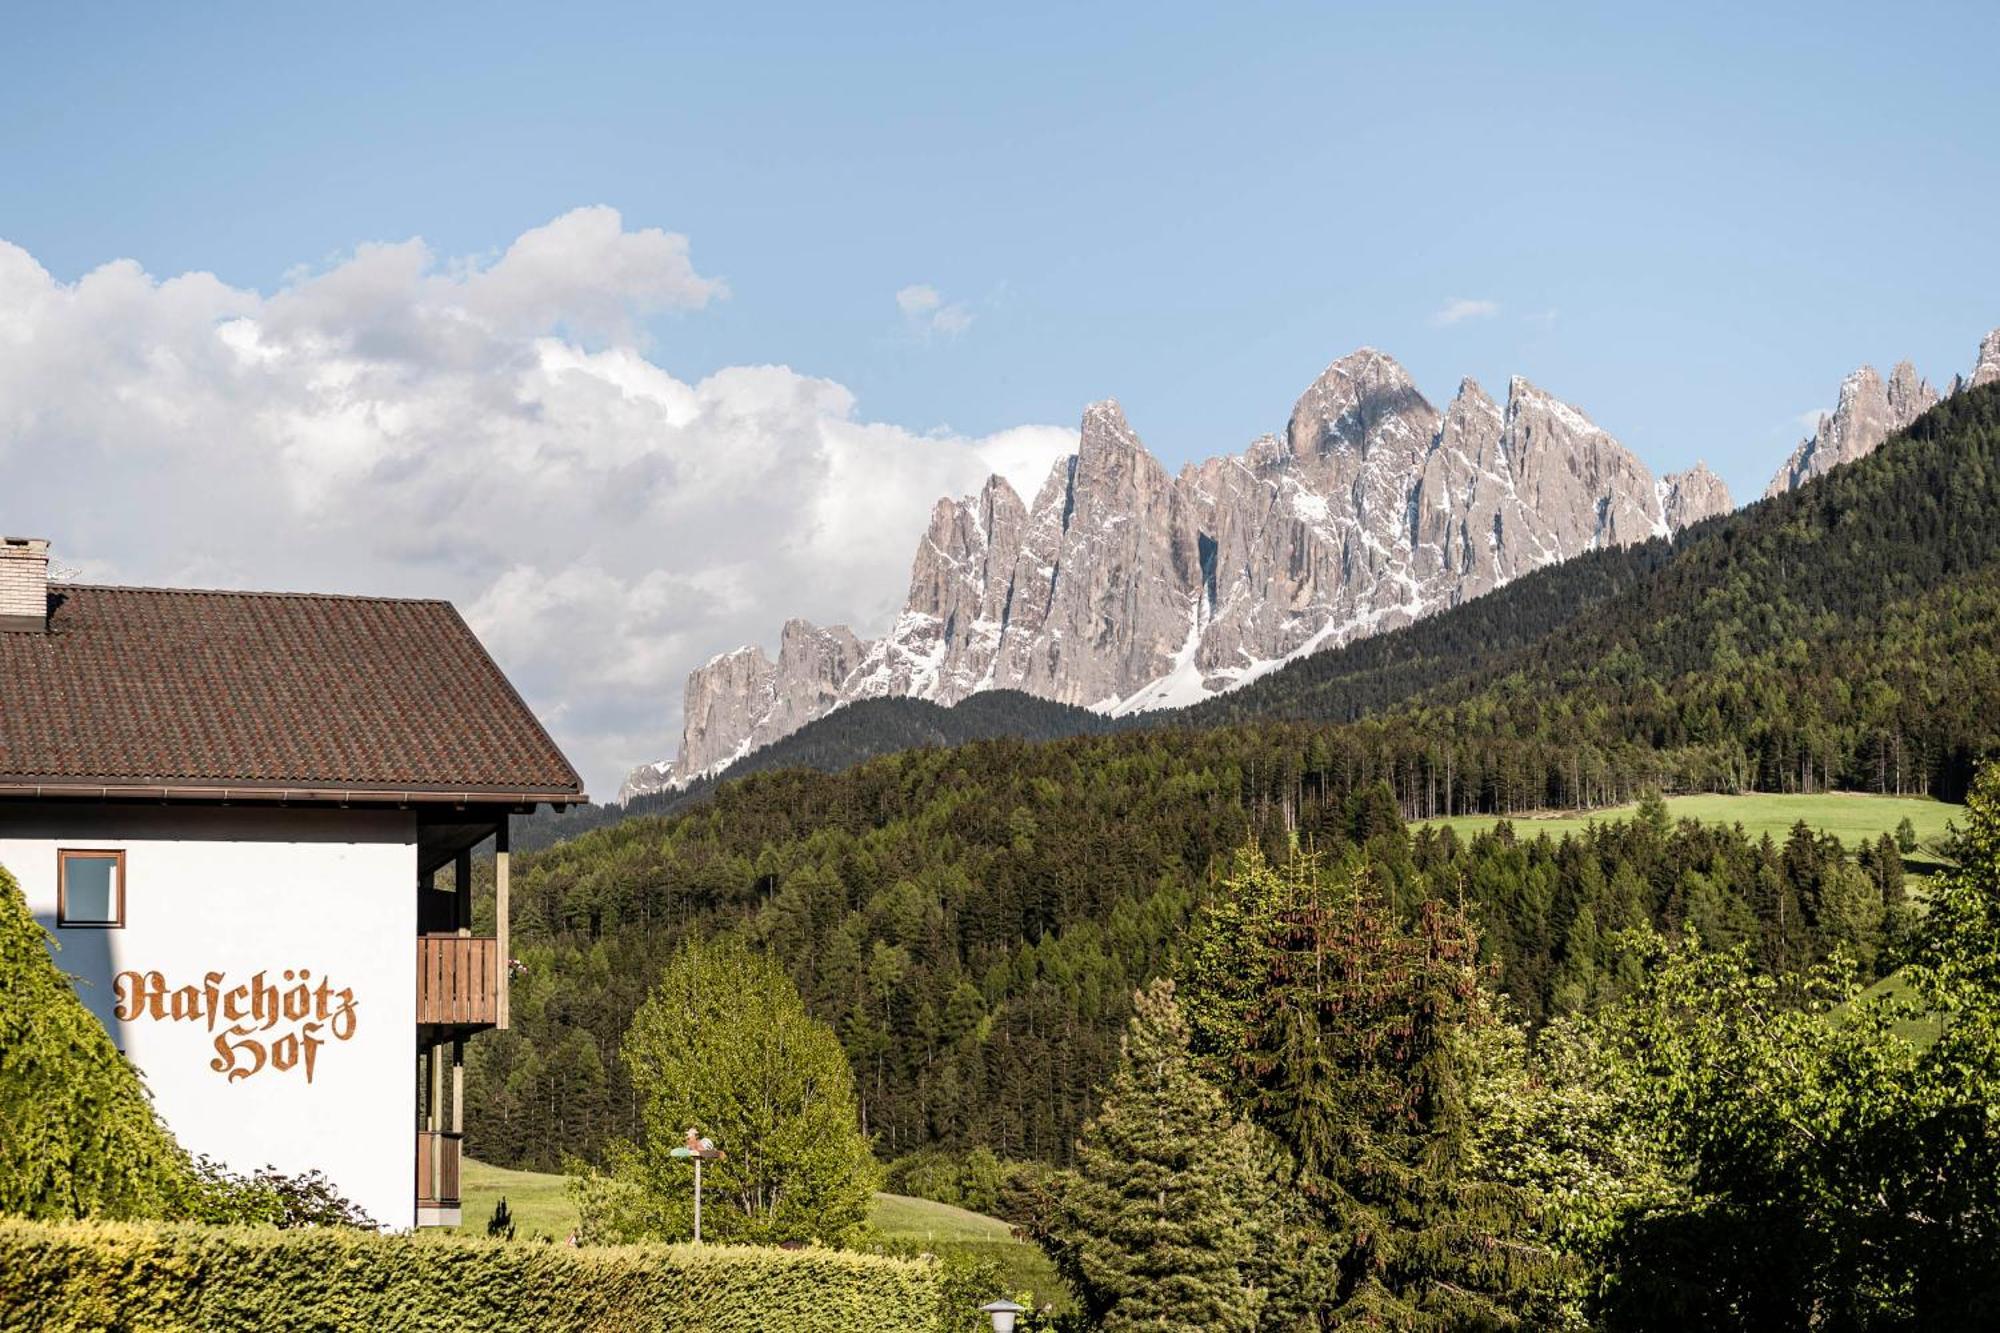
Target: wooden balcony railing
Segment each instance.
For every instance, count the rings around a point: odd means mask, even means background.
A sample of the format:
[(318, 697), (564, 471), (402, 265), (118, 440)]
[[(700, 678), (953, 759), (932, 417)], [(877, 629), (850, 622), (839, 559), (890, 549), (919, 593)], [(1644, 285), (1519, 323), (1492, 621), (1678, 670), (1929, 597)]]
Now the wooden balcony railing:
[(419, 1207), (457, 1207), (460, 1203), (460, 1178), (461, 1134), (445, 1131), (417, 1131), (416, 1194)]
[(499, 1020), (499, 993), (504, 981), (500, 973), (501, 960), (498, 941), (493, 938), (453, 935), (421, 935), (418, 940), (417, 1023), (458, 1026), (494, 1026)]

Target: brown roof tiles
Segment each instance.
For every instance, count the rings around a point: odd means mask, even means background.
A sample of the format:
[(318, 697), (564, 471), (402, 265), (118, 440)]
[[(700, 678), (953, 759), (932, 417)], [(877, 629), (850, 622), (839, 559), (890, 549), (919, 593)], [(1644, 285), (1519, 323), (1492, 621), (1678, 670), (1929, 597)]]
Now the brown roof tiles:
[(48, 632), (0, 632), (0, 787), (47, 786), (257, 791), (290, 788), (574, 801), (582, 798), (581, 780), (452, 606), (445, 602), (354, 597), (53, 585)]

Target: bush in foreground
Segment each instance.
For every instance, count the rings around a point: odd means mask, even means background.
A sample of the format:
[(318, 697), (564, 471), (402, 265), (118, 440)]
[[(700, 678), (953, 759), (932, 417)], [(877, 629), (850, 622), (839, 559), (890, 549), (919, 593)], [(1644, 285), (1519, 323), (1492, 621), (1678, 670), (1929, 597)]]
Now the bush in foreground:
[(690, 1245), (572, 1248), (431, 1235), (385, 1236), (341, 1228), (295, 1231), (120, 1223), (37, 1223), (0, 1219), (0, 1327), (69, 1331), (143, 1329), (153, 1333), (227, 1333), (231, 1330), (424, 1330), (429, 1333), (506, 1328), (676, 1333), (844, 1333), (938, 1329), (942, 1315), (939, 1273), (933, 1262), (813, 1249), (797, 1251)]
[(117, 1218), (156, 1216), (177, 1210), (197, 1181), (189, 1161), (158, 1119), (138, 1074), (118, 1051), (105, 1027), (86, 1009), (51, 955), (49, 934), (34, 920), (14, 879), (0, 867), (0, 1214), (56, 1219), (95, 1216)]

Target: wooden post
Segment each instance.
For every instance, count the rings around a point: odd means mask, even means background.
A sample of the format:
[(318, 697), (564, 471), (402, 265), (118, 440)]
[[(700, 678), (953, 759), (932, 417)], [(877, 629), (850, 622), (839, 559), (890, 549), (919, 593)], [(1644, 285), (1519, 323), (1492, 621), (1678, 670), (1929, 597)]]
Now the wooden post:
[(454, 919), (458, 935), (470, 936), (472, 921), (472, 850), (468, 848), (458, 853), (455, 863), (455, 882), (456, 890)]
[(510, 931), (509, 927), (510, 885), (509, 823), (507, 814), (501, 813), (496, 830), (495, 893), (496, 931), (496, 972), (497, 1028), (504, 1030), (510, 1026)]
[(425, 1167), (426, 1175), (426, 1196), (435, 1203), (438, 1197), (441, 1173), (442, 1136), (439, 1132), (445, 1127), (442, 1117), (442, 1102), (444, 1085), (443, 1064), (444, 1046), (439, 1043), (432, 1045), (429, 1058), (429, 1102), (426, 1120), (429, 1134), (426, 1140), (428, 1151)]
[(451, 1131), (455, 1134), (463, 1134), (464, 1063), (464, 1039), (455, 1039), (452, 1043), (452, 1058)]

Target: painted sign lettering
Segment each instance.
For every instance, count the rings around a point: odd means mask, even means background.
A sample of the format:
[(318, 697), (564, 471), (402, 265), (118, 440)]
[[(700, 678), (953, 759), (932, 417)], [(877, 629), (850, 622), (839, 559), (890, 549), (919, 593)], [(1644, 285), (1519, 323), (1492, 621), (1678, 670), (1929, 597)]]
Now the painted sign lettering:
[(203, 1023), (214, 1036), (210, 1067), (234, 1083), (269, 1069), (285, 1072), (300, 1068), (307, 1083), (313, 1082), (319, 1050), (329, 1041), (344, 1042), (352, 1038), (356, 1023), (356, 1002), (351, 988), (336, 988), (324, 978), (315, 982), (310, 968), (285, 969), (279, 982), (263, 970), (242, 984), (229, 985), (226, 973), (208, 971), (199, 985), (170, 986), (161, 971), (121, 971), (115, 979), (116, 1017), (127, 1023), (144, 1017), (159, 1021)]

